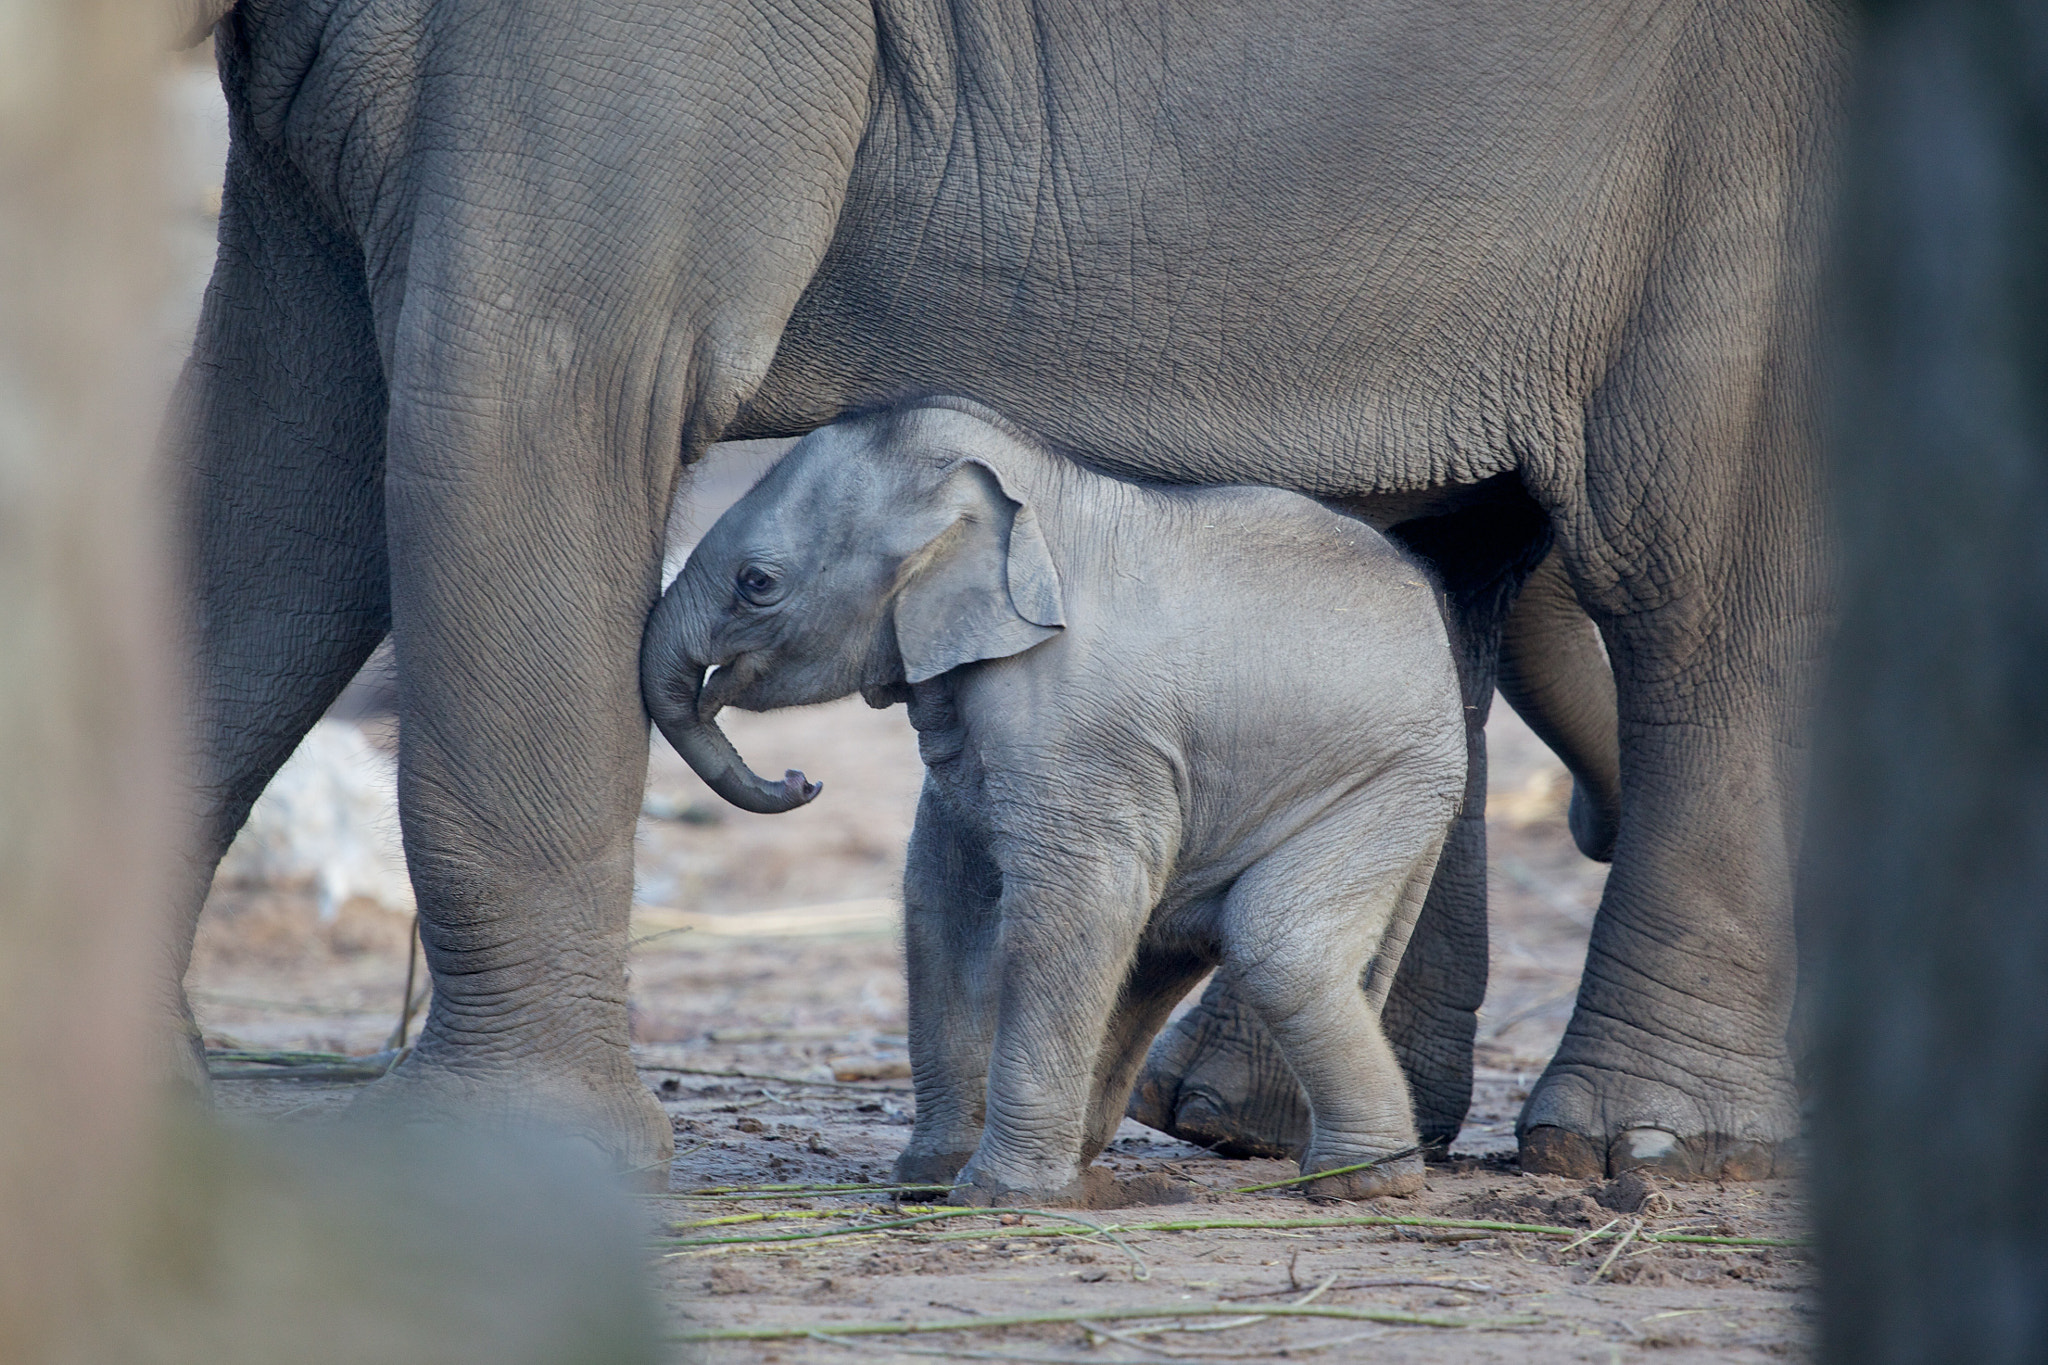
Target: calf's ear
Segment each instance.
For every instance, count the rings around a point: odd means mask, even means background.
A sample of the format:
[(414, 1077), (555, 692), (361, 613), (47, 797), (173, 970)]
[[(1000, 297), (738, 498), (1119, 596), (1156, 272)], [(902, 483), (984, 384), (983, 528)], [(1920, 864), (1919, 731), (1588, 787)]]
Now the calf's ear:
[(918, 683), (965, 664), (1017, 655), (1057, 633), (1065, 625), (1060, 578), (1031, 507), (1012, 492), (994, 466), (972, 457), (950, 467), (939, 495), (951, 517), (942, 531), (905, 562), (892, 615), (908, 682)]

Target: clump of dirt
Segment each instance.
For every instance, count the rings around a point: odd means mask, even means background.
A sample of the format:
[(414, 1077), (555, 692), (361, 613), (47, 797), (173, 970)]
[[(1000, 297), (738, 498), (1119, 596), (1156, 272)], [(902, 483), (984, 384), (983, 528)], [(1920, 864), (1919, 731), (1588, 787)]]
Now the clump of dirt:
[(1616, 1214), (1658, 1217), (1671, 1213), (1676, 1205), (1665, 1184), (1652, 1174), (1633, 1169), (1609, 1181), (1570, 1182), (1560, 1178), (1524, 1177), (1459, 1201), (1440, 1210), (1444, 1216), (1571, 1227), (1590, 1227), (1610, 1221)]
[(737, 1267), (726, 1265), (713, 1266), (701, 1286), (704, 1291), (714, 1295), (745, 1294), (757, 1292), (764, 1287), (760, 1280)]
[(1105, 1190), (1103, 1201), (1090, 1203), (1091, 1208), (1114, 1209), (1194, 1203), (1205, 1190), (1194, 1182), (1162, 1172), (1145, 1172), (1129, 1177), (1114, 1177)]
[(1441, 1216), (1469, 1219), (1567, 1227), (1592, 1227), (1613, 1217), (1585, 1190), (1553, 1195), (1539, 1188), (1522, 1189), (1510, 1186), (1491, 1190), (1456, 1201), (1441, 1210)]
[(1687, 1283), (1686, 1279), (1676, 1268), (1674, 1264), (1659, 1256), (1647, 1256), (1639, 1259), (1623, 1260), (1610, 1269), (1604, 1278), (1609, 1283), (1642, 1287), (1668, 1287)]
[(1670, 1213), (1674, 1206), (1671, 1197), (1656, 1177), (1641, 1169), (1633, 1169), (1623, 1173), (1599, 1188), (1593, 1197), (1600, 1206), (1622, 1213), (1658, 1216)]

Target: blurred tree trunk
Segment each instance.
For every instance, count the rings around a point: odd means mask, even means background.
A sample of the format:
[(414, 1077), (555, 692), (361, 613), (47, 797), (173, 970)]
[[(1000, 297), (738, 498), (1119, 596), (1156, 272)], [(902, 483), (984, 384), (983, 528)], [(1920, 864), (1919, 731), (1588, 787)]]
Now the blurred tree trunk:
[(158, 879), (170, 843), (165, 808), (171, 687), (165, 652), (171, 591), (160, 557), (149, 467), (155, 396), (146, 348), (161, 287), (157, 75), (167, 62), (174, 17), (162, 0), (10, 0), (0, 7), (0, 1360), (28, 1365), (95, 1355), (72, 1331), (106, 1312), (118, 1273), (111, 1236), (144, 1154), (154, 914), (165, 902)]
[(1801, 918), (1821, 974), (1813, 1054), (1819, 1097), (1812, 1164), (1825, 1293), (1823, 1359), (1845, 1365), (1943, 1361), (2008, 1362), (2048, 1359), (2048, 322), (2048, 8), (2040, 4), (1915, 2), (1869, 5), (1860, 92), (1852, 112), (1836, 298), (1838, 396), (1833, 453), (1841, 536), (1839, 636), (1817, 734), (1814, 803)]
[(273, 1134), (215, 1124), (166, 1096), (165, 1026), (167, 867), (184, 843), (172, 770), (181, 670), (173, 665), (180, 592), (165, 554), (152, 452), (162, 401), (167, 119), (158, 83), (196, 6), (184, 0), (0, 0), (0, 1365), (277, 1365), (651, 1365), (662, 1353), (641, 1267), (639, 1222), (586, 1150), (535, 1134), (512, 1139), (435, 1114), (431, 1125), (326, 1125)]

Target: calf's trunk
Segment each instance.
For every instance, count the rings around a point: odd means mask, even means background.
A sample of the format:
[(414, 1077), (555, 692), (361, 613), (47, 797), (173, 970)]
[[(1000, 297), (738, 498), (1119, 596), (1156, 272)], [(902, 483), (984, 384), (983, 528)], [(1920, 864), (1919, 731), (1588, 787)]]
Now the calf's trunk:
[(807, 782), (802, 772), (789, 769), (779, 783), (760, 776), (747, 767), (711, 714), (703, 713), (700, 702), (707, 666), (688, 642), (687, 596), (680, 582), (665, 595), (650, 621), (641, 650), (642, 693), (650, 715), (675, 750), (717, 795), (743, 810), (766, 814), (783, 813), (808, 803), (821, 792), (821, 783)]

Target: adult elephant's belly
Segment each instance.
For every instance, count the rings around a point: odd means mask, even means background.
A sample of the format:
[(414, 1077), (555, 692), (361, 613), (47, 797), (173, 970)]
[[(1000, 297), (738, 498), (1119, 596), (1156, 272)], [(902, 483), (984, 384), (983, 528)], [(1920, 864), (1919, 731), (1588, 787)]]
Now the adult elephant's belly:
[[(1179, 481), (1274, 483), (1329, 497), (1467, 484), (1578, 443), (1558, 422), (1581, 410), (1595, 339), (1616, 326), (1632, 235), (1589, 235), (1587, 222), (1614, 222), (1629, 191), (1600, 168), (1625, 121), (1588, 124), (1581, 97), (1506, 91), (1478, 57), (1501, 33), (1449, 55), (1443, 15), (1407, 33), (1397, 6), (1356, 7), (1339, 32), (1328, 14), (1289, 16), (1249, 7), (1165, 40), (1179, 47), (1159, 69), (1131, 56), (1160, 42), (1070, 18), (1057, 47), (1007, 70), (1028, 85), (969, 84), (934, 118), (931, 92), (889, 88), (857, 160), (836, 238), (783, 334), (774, 365), (730, 436), (793, 434), (906, 391), (952, 390), (981, 400), (1114, 472)], [(1556, 55), (1553, 34), (1523, 50), (1523, 65)], [(1297, 18), (1314, 31), (1275, 32)]]
[(1515, 441), (1509, 432), (1528, 423), (1502, 379), (1506, 367), (1459, 354), (1455, 373), (1417, 356), (1376, 361), (1365, 318), (1341, 316), (1330, 333), (1310, 336), (1299, 311), (1263, 318), (1244, 315), (1264, 300), (1211, 301), (1210, 310), (1235, 315), (1161, 323), (1138, 313), (1127, 297), (1101, 318), (1034, 315), (956, 296), (898, 302), (902, 311), (884, 319), (856, 310), (805, 309), (785, 333), (775, 369), (728, 437), (800, 434), (853, 410), (917, 392), (953, 393), (979, 400), (1112, 474), (1173, 482), (1271, 484), (1339, 498), (1475, 483), (1514, 466), (1516, 449), (1556, 446), (1553, 432)]

